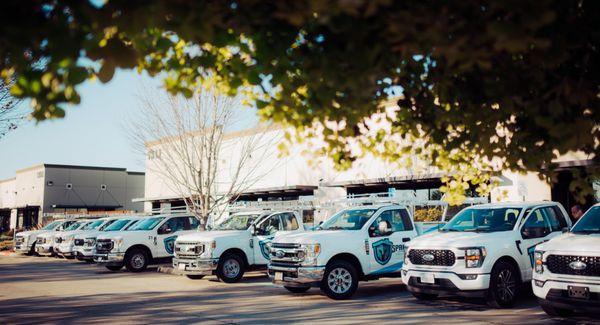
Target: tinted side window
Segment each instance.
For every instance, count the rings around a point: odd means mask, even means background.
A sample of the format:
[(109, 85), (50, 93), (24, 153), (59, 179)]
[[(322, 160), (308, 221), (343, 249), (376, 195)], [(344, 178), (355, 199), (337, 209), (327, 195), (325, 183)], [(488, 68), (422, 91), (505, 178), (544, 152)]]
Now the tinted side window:
[(299, 228), (297, 220), (293, 213), (285, 213), (280, 215), (282, 224), (282, 230), (291, 231), (296, 230)]
[(374, 230), (373, 234), (377, 236), (378, 235), (378, 227), (380, 222), (386, 221), (391, 228), (392, 232), (404, 231), (408, 230), (412, 230), (412, 223), (410, 222), (410, 218), (406, 210), (389, 210), (381, 213), (379, 217), (373, 222), (372, 226)]
[(185, 229), (188, 230), (193, 230), (198, 229), (200, 225), (200, 221), (196, 218), (192, 216), (190, 216), (189, 218), (188, 216), (189, 222), (189, 228)]
[(265, 235), (269, 235), (273, 234), (279, 230), (280, 230), (280, 222), (279, 215), (274, 215), (270, 217), (259, 226), (259, 227), (262, 231), (260, 232)]
[(547, 220), (544, 216), (541, 209), (535, 209), (530, 215), (527, 219), (522, 229), (522, 234), (525, 239), (537, 238), (544, 237), (550, 233), (551, 231), (550, 225)]

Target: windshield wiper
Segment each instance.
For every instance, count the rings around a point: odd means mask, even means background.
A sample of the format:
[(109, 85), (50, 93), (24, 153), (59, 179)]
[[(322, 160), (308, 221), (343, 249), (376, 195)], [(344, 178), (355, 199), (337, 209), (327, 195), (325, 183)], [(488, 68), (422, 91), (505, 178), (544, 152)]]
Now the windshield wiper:
[(455, 229), (451, 229), (453, 228), (448, 229), (440, 228), (439, 231), (442, 232), (459, 232), (462, 230)]
[(344, 230), (345, 228), (339, 226), (335, 226), (336, 227), (322, 228), (320, 229), (324, 230)]

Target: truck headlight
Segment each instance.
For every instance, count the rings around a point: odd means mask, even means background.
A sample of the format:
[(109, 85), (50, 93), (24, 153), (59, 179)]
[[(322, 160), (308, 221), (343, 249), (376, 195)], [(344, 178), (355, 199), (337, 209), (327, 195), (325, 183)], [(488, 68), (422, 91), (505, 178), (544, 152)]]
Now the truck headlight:
[(317, 263), (317, 258), (320, 253), (321, 249), (321, 245), (319, 244), (305, 244), (301, 246), (302, 250), (299, 251), (297, 255), (298, 259), (302, 260), (302, 265), (316, 265)]
[(485, 247), (469, 247), (465, 248), (460, 248), (465, 251), (465, 264), (466, 268), (476, 268), (481, 267), (486, 256), (486, 251)]
[(543, 251), (535, 251), (534, 254), (534, 269), (536, 273), (540, 274), (544, 272), (543, 261)]
[(203, 250), (203, 252), (196, 252), (202, 255), (207, 255), (205, 256), (211, 257), (213, 253), (216, 248), (216, 241), (210, 241), (212, 242), (207, 242), (199, 246), (196, 247), (197, 250), (200, 246), (203, 246), (199, 249)]

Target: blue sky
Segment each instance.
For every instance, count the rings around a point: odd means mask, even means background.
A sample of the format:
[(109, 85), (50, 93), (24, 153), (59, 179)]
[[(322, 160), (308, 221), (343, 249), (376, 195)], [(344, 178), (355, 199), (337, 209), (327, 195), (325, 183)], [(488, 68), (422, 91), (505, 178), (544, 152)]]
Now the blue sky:
[[(15, 170), (41, 163), (49, 163), (117, 167), (123, 167), (135, 171), (144, 171), (144, 157), (137, 153), (132, 142), (127, 138), (126, 121), (136, 114), (139, 104), (136, 97), (142, 84), (160, 89), (161, 81), (129, 71), (118, 71), (109, 83), (103, 84), (98, 81), (85, 83), (79, 87), (82, 100), (80, 105), (66, 108), (66, 118), (41, 122), (27, 121), (16, 130), (9, 133), (0, 140), (0, 179), (14, 177)], [(249, 109), (249, 113), (254, 117), (254, 112)]]

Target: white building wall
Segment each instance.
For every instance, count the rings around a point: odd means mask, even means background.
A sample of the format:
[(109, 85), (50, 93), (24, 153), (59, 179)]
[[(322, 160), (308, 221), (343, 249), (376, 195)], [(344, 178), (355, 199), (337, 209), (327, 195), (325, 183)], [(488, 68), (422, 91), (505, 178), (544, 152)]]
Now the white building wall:
[(15, 207), (38, 206), (43, 207), (44, 197), (44, 175), (45, 173), (43, 165), (39, 165), (28, 168), (19, 170), (16, 173), (16, 183), (15, 187), (17, 193)]
[(9, 179), (0, 181), (0, 209), (9, 209), (15, 207), (16, 201), (16, 178)]

